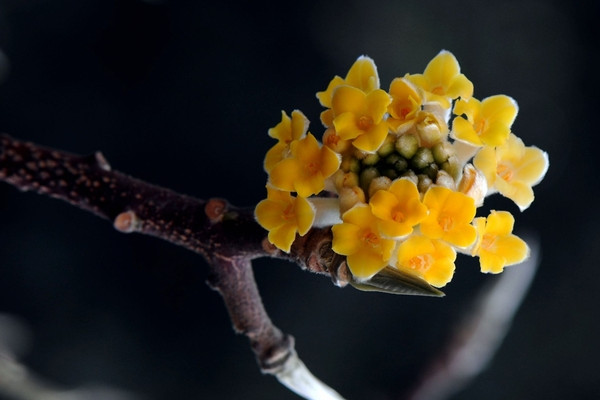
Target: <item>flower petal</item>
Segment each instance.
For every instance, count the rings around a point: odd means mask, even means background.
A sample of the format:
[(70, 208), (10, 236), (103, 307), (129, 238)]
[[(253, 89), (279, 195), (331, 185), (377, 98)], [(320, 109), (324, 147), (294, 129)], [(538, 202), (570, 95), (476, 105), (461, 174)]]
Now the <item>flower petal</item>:
[(345, 80), (346, 84), (347, 84), (360, 89), (366, 93), (368, 93), (379, 88), (379, 79), (376, 66), (373, 60), (369, 57), (363, 55), (358, 58), (349, 70)]
[(383, 121), (357, 137), (352, 143), (355, 147), (368, 153), (373, 153), (378, 150), (385, 140), (387, 136), (388, 132), (388, 128), (387, 124)]
[(278, 248), (287, 253), (289, 253), (293, 242), (296, 236), (296, 227), (292, 224), (284, 224), (284, 225), (269, 231), (268, 238), (269, 242), (276, 246)]
[(348, 223), (333, 225), (332, 230), (333, 233), (332, 248), (334, 252), (343, 255), (349, 255), (354, 253), (359, 250), (360, 245), (359, 234), (361, 230), (361, 227)]
[(362, 91), (354, 87), (344, 85), (339, 87), (333, 92), (332, 109), (336, 117), (341, 114), (346, 112), (350, 112), (361, 115), (367, 112), (366, 94)]
[(301, 178), (303, 172), (301, 166), (296, 159), (290, 158), (281, 161), (273, 167), (269, 175), (269, 183), (278, 189), (285, 191), (295, 191), (295, 182)]
[(333, 125), (339, 137), (343, 140), (347, 140), (354, 139), (364, 132), (358, 127), (357, 122), (356, 114), (350, 112), (346, 112), (337, 116), (333, 121)]
[(522, 182), (517, 181), (509, 183), (502, 179), (496, 179), (495, 186), (499, 193), (506, 197), (510, 199), (523, 211), (529, 207), (534, 200), (534, 195), (532, 187)]
[(265, 199), (258, 203), (255, 209), (255, 215), (258, 223), (264, 228), (268, 230), (271, 230), (280, 226), (284, 223), (282, 216), (284, 210), (281, 204), (277, 202), (273, 201), (269, 199)]
[(295, 200), (295, 212), (298, 232), (301, 236), (305, 235), (312, 226), (315, 218), (315, 208), (306, 198), (302, 197), (297, 197)]
[(264, 169), (268, 174), (276, 164), (284, 159), (287, 152), (289, 152), (289, 146), (284, 142), (280, 141), (270, 148), (267, 152), (265, 156), (264, 165)]
[(387, 265), (387, 260), (382, 259), (382, 255), (372, 251), (358, 251), (346, 257), (347, 259), (347, 263), (349, 268), (353, 275), (357, 278), (365, 279), (371, 277), (382, 269)]
[(326, 90), (321, 92), (317, 92), (316, 95), (321, 105), (325, 107), (330, 108), (334, 90), (339, 86), (343, 85), (345, 83), (344, 79), (336, 75), (330, 82)]
[(462, 117), (459, 116), (454, 118), (452, 125), (452, 133), (455, 138), (464, 142), (470, 143), (475, 146), (482, 146), (483, 142), (479, 136), (475, 131), (472, 124)]

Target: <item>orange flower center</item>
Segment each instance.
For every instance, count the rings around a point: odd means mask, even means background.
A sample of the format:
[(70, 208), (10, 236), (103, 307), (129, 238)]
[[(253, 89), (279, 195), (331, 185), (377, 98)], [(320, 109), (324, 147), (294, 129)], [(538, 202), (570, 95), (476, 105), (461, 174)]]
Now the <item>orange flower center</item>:
[(441, 86), (437, 86), (431, 90), (431, 93), (438, 95), (444, 95), (445, 93), (445, 91), (443, 87)]
[(363, 115), (364, 116), (359, 117), (357, 124), (360, 130), (368, 130), (373, 124), (373, 120), (371, 117)]
[(337, 134), (329, 134), (325, 139), (325, 143), (323, 143), (329, 147), (336, 147), (341, 139)]
[(378, 247), (380, 244), (380, 237), (376, 234), (370, 230), (366, 230), (362, 236), (362, 241), (365, 245), (369, 247), (374, 248)]
[(476, 121), (474, 125), (474, 129), (479, 136), (485, 129), (486, 127), (486, 120), (482, 118), (477, 121)]
[(421, 273), (425, 272), (429, 269), (432, 262), (433, 257), (429, 254), (424, 254), (412, 257), (408, 262), (408, 267)]
[(312, 161), (305, 163), (305, 170), (307, 174), (311, 176), (316, 174), (319, 171), (320, 167), (319, 163)]
[(497, 168), (496, 172), (499, 177), (508, 182), (513, 179), (513, 172), (511, 168), (505, 164), (503, 163), (499, 163), (497, 167)]
[(288, 204), (284, 210), (283, 209), (282, 217), (286, 222), (295, 218), (295, 209), (294, 204)]
[(438, 223), (445, 233), (446, 232), (450, 231), (454, 226), (454, 220), (451, 216), (445, 215), (441, 215), (439, 219), (438, 218)]
[(496, 235), (488, 234), (484, 234), (482, 238), (481, 247), (486, 250), (490, 250), (494, 245), (496, 241), (497, 236)]
[(405, 221), (405, 217), (404, 213), (400, 210), (393, 210), (391, 214), (391, 219), (396, 222), (399, 223), (401, 223)]

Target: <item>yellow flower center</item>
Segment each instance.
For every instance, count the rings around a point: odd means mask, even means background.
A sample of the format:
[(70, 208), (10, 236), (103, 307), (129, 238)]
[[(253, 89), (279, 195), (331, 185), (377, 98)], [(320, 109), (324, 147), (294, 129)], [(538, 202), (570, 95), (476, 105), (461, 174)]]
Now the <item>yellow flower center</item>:
[(496, 235), (488, 234), (484, 234), (482, 238), (481, 245), (482, 248), (486, 250), (490, 250), (494, 245), (496, 241), (497, 236)]
[(496, 172), (499, 177), (508, 182), (510, 182), (513, 177), (513, 172), (511, 168), (507, 165), (503, 163), (498, 163)]
[(368, 130), (373, 124), (373, 120), (370, 116), (366, 116), (364, 115), (360, 117), (359, 118), (357, 124), (360, 129), (363, 130)]
[(412, 269), (422, 273), (426, 272), (429, 268), (431, 264), (432, 260), (432, 256), (429, 254), (422, 254), (424, 255), (413, 256), (408, 262), (408, 266)]
[(439, 219), (438, 218), (438, 222), (441, 228), (446, 232), (450, 231), (453, 228), (454, 224), (454, 220), (451, 216), (445, 215), (441, 215)]

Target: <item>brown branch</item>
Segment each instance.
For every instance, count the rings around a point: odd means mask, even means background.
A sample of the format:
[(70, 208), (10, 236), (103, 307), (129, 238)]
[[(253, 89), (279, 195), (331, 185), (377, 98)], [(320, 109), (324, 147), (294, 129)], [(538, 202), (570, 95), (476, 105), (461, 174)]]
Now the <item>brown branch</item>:
[(249, 259), (243, 258), (231, 258), (215, 257), (214, 262), (216, 268), (212, 268), (208, 281), (209, 285), (220, 293), (223, 298), (236, 331), (247, 336), (261, 368), (265, 372), (272, 372), (282, 365), (292, 352), (294, 343), (293, 337), (283, 334), (278, 328), (273, 325), (264, 308), (255, 281)]
[(79, 156), (16, 140), (6, 135), (0, 135), (0, 179), (24, 191), (32, 191), (62, 200), (111, 221), (116, 229), (124, 233), (137, 232), (157, 237), (186, 248), (202, 255), (209, 264), (209, 285), (220, 293), (224, 300), (235, 330), (248, 337), (262, 371), (274, 375), (293, 390), (303, 394), (304, 388), (295, 388), (295, 383), (289, 384), (289, 376), (300, 373), (300, 382), (309, 381), (313, 386), (308, 389), (328, 393), (334, 398), (342, 398), (313, 377), (299, 360), (294, 349), (294, 340), (274, 326), (264, 308), (252, 273), (251, 260), (261, 256), (277, 257), (294, 262), (304, 269), (331, 276), (336, 284), (343, 286), (351, 276), (346, 268), (345, 259), (331, 251), (331, 231), (327, 229), (315, 229), (295, 242), (290, 255), (279, 251), (266, 241), (266, 232), (255, 222), (253, 209), (236, 207), (221, 199), (199, 200), (128, 176), (112, 169), (100, 152), (87, 156)]
[[(315, 229), (296, 242), (290, 254), (283, 253), (266, 242), (266, 232), (254, 220), (253, 208), (236, 207), (221, 199), (203, 200), (177, 193), (171, 190), (147, 183), (114, 170), (99, 151), (89, 156), (80, 156), (17, 140), (7, 135), (0, 135), (0, 179), (24, 191), (32, 191), (62, 200), (113, 222), (116, 229), (124, 233), (137, 232), (157, 237), (186, 248), (202, 255), (210, 264), (215, 256), (253, 258), (267, 256), (290, 260), (311, 271), (328, 274), (330, 270), (337, 271), (344, 259), (331, 252), (331, 234), (329, 229)], [(336, 262), (335, 268), (330, 267)]]

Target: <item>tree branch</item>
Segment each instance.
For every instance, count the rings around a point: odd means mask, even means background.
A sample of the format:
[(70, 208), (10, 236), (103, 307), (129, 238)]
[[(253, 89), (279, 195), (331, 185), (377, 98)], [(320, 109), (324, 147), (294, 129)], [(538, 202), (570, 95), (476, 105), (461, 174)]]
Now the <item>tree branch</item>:
[(0, 136), (0, 179), (24, 191), (32, 191), (65, 201), (105, 219), (113, 221), (115, 228), (124, 233), (137, 232), (157, 237), (201, 254), (210, 263), (216, 255), (224, 257), (245, 257), (249, 259), (265, 256), (281, 258), (294, 262), (311, 271), (330, 275), (337, 272), (344, 260), (331, 251), (331, 233), (329, 229), (314, 229), (296, 242), (289, 255), (279, 251), (266, 241), (266, 231), (255, 222), (253, 208), (233, 206), (223, 199), (203, 200), (177, 193), (171, 190), (147, 183), (114, 170), (99, 151), (89, 156), (80, 156), (17, 140), (5, 134)]
[(248, 336), (262, 372), (274, 375), (285, 385), (299, 394), (307, 396), (329, 394), (331, 399), (342, 399), (339, 395), (312, 376), (295, 354), (293, 337), (283, 334), (271, 321), (264, 308), (252, 273), (251, 260), (263, 256), (277, 257), (295, 262), (304, 269), (331, 276), (337, 285), (342, 286), (351, 278), (343, 258), (331, 250), (331, 229), (314, 229), (295, 243), (290, 254), (283, 253), (268, 243), (265, 231), (255, 222), (253, 209), (236, 207), (221, 199), (200, 200), (135, 179), (112, 169), (100, 152), (87, 156), (79, 156), (16, 140), (6, 135), (0, 135), (0, 179), (24, 191), (33, 191), (62, 200), (113, 222), (115, 229), (125, 233), (137, 232), (157, 237), (182, 246), (203, 256), (209, 264), (209, 285), (222, 295), (235, 330)]

